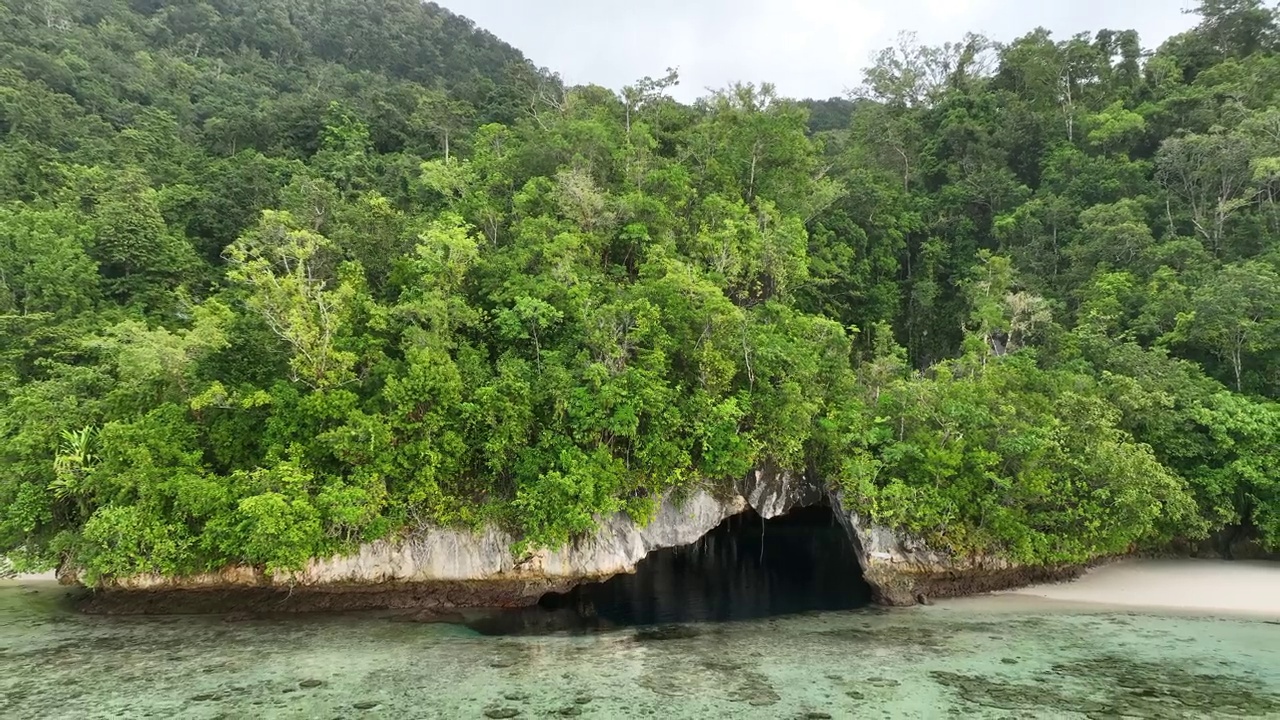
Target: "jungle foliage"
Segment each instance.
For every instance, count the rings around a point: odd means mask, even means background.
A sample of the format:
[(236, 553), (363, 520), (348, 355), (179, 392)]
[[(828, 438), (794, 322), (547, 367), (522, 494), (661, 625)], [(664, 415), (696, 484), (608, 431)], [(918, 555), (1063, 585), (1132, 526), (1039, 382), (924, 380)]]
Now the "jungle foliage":
[(783, 99), (770, 85), (737, 84), (688, 105), (671, 100), (674, 71), (622, 89), (571, 86), (448, 10), (410, 0), (15, 1), (0, 10), (0, 552), (21, 569), (71, 562), (92, 576), (191, 572), (242, 562), (279, 572), (422, 522), (510, 527), (527, 547), (563, 545), (610, 511), (645, 518), (661, 495), (731, 481), (759, 465), (809, 470), (839, 486), (863, 513), (957, 551), (994, 553), (1031, 563), (1073, 561), (1240, 527), (1280, 545), (1280, 24), (1259, 0), (1204, 0), (1199, 27), (1145, 53), (1135, 32), (1101, 31), (1060, 40), (1039, 29), (1005, 46), (974, 36), (934, 49), (904, 38), (877, 58), (854, 97), (817, 102)]

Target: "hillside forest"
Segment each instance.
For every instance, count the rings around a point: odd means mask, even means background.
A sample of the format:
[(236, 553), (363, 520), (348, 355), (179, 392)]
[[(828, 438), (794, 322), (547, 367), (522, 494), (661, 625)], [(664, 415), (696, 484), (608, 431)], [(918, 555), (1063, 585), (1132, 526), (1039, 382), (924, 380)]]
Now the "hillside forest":
[(934, 48), (907, 36), (850, 73), (848, 98), (788, 100), (767, 83), (737, 83), (687, 105), (670, 98), (679, 72), (656, 72), (620, 90), (567, 84), (466, 19), (417, 0), (13, 0), (0, 5), (0, 547), (12, 571), (71, 564), (92, 578), (189, 573), (241, 563), (280, 573), (424, 523), (510, 529), (520, 552), (567, 544), (612, 511), (647, 519), (661, 496), (726, 485), (758, 466), (809, 472), (838, 488), (863, 515), (957, 553), (985, 552), (1029, 564), (1066, 563), (1212, 537), (1280, 540), (1280, 19), (1261, 0), (1200, 0), (1197, 27), (1150, 50), (1132, 30), (1061, 37), (1036, 29), (1005, 45), (973, 34)]

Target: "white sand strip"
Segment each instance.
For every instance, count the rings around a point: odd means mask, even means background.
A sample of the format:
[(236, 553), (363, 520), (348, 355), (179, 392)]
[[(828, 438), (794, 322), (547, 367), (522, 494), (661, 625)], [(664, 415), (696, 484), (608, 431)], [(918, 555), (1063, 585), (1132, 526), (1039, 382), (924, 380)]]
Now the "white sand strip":
[(1149, 560), (1120, 561), (1093, 569), (1074, 582), (1032, 586), (1006, 594), (1065, 602), (1127, 607), (1159, 608), (1179, 611), (1241, 613), (1280, 616), (1280, 562), (1255, 562), (1189, 559)]

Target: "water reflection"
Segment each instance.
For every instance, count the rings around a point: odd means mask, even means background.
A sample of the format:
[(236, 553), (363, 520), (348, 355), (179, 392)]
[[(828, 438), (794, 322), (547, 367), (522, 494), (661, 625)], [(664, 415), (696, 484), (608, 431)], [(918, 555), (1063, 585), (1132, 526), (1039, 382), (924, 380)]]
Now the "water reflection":
[(765, 520), (752, 511), (730, 518), (692, 546), (660, 550), (639, 563), (636, 574), (618, 576), (606, 582), (582, 586), (566, 595), (547, 595), (538, 607), (493, 614), (466, 623), (483, 634), (536, 634), (553, 631), (589, 631), (613, 627), (744, 620), (806, 612), (850, 609), (867, 605), (872, 597), (844, 531), (827, 507), (800, 509), (782, 517)]

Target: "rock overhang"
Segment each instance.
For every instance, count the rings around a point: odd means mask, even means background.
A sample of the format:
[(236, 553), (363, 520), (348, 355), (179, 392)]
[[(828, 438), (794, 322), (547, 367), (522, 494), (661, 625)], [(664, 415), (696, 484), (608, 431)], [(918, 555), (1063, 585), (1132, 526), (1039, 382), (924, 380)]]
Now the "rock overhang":
[[(557, 549), (540, 549), (517, 558), (512, 552), (519, 538), (493, 526), (477, 531), (431, 526), (414, 528), (400, 536), (365, 544), (352, 554), (314, 559), (298, 572), (269, 574), (258, 568), (234, 565), (215, 572), (185, 576), (140, 575), (103, 579), (96, 587), (104, 603), (125, 612), (127, 596), (147, 593), (154, 600), (192, 598), (194, 593), (224, 593), (232, 605), (236, 592), (265, 598), (288, 593), (279, 606), (301, 609), (399, 607), (530, 606), (547, 592), (564, 592), (577, 585), (635, 571), (637, 563), (656, 550), (693, 544), (728, 518), (751, 509), (767, 520), (806, 506), (828, 505), (844, 528), (859, 564), (848, 571), (862, 573), (881, 605), (912, 605), (924, 598), (994, 590), (1071, 573), (1065, 568), (1024, 568), (991, 556), (960, 557), (933, 550), (917, 537), (870, 522), (839, 488), (829, 487), (813, 474), (762, 468), (750, 472), (730, 487), (706, 487), (662, 497), (650, 522), (641, 524), (623, 512), (600, 518), (596, 530)], [(60, 577), (66, 583), (77, 583), (75, 570), (65, 568)]]

